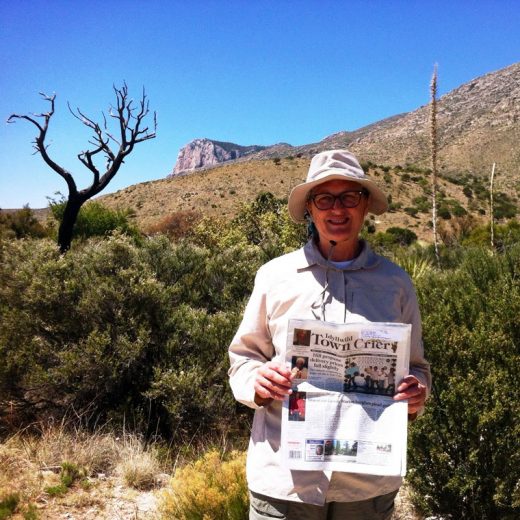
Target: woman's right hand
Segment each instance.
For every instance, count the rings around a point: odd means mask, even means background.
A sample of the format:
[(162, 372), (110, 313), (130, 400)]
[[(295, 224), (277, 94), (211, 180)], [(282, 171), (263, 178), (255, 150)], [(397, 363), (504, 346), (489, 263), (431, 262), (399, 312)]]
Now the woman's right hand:
[(293, 376), (288, 368), (278, 362), (270, 361), (260, 367), (257, 372), (254, 385), (255, 393), (255, 401), (259, 406), (263, 406), (272, 400), (282, 400), (288, 395), (292, 393), (291, 387)]

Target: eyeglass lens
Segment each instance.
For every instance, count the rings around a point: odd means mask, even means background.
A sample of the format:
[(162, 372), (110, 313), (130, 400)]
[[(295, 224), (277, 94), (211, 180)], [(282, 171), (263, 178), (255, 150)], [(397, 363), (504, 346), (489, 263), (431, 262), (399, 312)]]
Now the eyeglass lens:
[(348, 208), (356, 207), (360, 202), (363, 191), (345, 191), (338, 195), (334, 195), (326, 193), (315, 195), (313, 198), (314, 203), (318, 209), (324, 210), (332, 208), (335, 204), (336, 199), (339, 199), (342, 206)]

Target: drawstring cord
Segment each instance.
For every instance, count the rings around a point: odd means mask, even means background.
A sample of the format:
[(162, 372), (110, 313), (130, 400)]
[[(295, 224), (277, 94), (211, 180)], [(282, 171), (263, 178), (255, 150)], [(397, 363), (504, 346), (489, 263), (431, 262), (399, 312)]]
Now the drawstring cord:
[[(321, 312), (321, 321), (325, 321), (325, 302), (326, 294), (328, 290), (329, 286), (329, 275), (330, 269), (329, 262), (332, 257), (333, 251), (337, 243), (331, 239), (330, 246), (327, 258), (326, 278), (324, 287), (320, 294), (318, 298), (319, 302), (318, 301), (311, 305), (311, 308), (315, 308), (319, 305)], [(344, 323), (346, 320), (346, 299), (345, 301)], [(313, 310), (314, 317), (320, 320), (316, 315)]]

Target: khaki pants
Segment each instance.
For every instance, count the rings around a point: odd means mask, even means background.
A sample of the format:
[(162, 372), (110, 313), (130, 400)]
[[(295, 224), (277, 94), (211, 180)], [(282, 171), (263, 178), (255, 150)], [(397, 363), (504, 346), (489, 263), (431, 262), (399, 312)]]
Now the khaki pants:
[(331, 502), (321, 506), (277, 499), (250, 492), (250, 507), (249, 520), (271, 520), (275, 519), (282, 520), (390, 520), (394, 509), (394, 501), (397, 491), (366, 500), (354, 502)]

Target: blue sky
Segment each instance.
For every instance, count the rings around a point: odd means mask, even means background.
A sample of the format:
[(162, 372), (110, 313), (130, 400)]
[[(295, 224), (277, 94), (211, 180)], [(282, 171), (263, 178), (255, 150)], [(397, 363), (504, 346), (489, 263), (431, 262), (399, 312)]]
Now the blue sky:
[[(138, 145), (104, 193), (136, 183), (165, 177), (172, 170), (179, 149), (193, 138), (204, 137), (246, 145), (285, 142), (295, 145), (311, 143), (340, 130), (353, 130), (386, 117), (418, 108), (428, 102), (428, 87), (434, 63), (439, 65), (439, 91), (441, 95), (472, 79), (520, 61), (520, 2), (500, 0), (445, 1), (353, 0), (253, 0), (127, 1), (1, 0), (0, 5), (0, 114), (4, 122), (11, 113), (38, 113), (48, 109), (38, 92), (56, 93), (56, 112), (49, 129), (49, 155), (73, 173), (80, 188), (89, 185), (91, 177), (75, 156), (87, 146), (89, 132), (68, 113), (67, 101), (97, 120), (113, 100), (112, 85), (125, 81), (136, 98), (145, 85), (151, 108), (158, 111), (158, 138)], [(27, 202), (33, 208), (47, 206), (46, 196), (66, 191), (65, 182), (34, 154), (31, 145), (36, 128), (21, 120), (14, 125), (0, 124), (0, 208), (20, 207)]]

